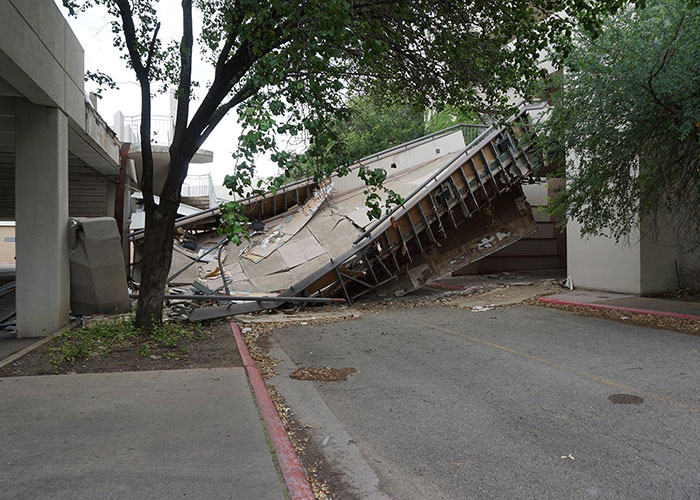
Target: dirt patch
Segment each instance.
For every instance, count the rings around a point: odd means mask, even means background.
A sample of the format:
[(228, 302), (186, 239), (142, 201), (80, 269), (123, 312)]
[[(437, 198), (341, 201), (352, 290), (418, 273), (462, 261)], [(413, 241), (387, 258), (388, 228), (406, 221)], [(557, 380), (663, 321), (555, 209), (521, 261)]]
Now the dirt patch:
[(297, 369), (289, 375), (291, 378), (299, 380), (329, 382), (346, 381), (349, 375), (358, 371), (354, 368), (350, 367), (342, 368), (331, 368), (327, 367), (323, 368), (302, 367)]
[(630, 404), (635, 405), (639, 405), (643, 403), (644, 399), (638, 396), (630, 394), (619, 393), (608, 396), (608, 400), (615, 404), (619, 404), (628, 405)]
[(700, 320), (629, 312), (627, 311), (568, 305), (544, 302), (537, 300), (532, 300), (527, 302), (528, 304), (543, 307), (547, 307), (571, 312), (581, 316), (594, 317), (647, 328), (667, 330), (693, 335), (700, 336)]
[(227, 321), (204, 326), (200, 335), (196, 338), (184, 339), (171, 346), (163, 346), (157, 345), (145, 338), (136, 338), (110, 352), (97, 353), (85, 359), (79, 359), (72, 363), (65, 361), (55, 362), (52, 353), (61, 341), (60, 337), (56, 338), (1, 369), (0, 377), (60, 374), (73, 373), (96, 373), (194, 368), (208, 368), (242, 366), (242, 362), (236, 346), (234, 337)]

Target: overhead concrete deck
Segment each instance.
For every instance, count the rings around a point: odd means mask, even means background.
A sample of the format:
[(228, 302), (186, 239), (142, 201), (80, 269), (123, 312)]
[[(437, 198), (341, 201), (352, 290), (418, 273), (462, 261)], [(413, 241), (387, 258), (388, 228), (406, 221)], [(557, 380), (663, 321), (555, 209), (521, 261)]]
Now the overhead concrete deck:
[[(84, 54), (83, 49), (53, 0), (0, 0), (0, 182), (0, 220), (16, 220), (18, 335), (28, 337), (47, 335), (67, 322), (69, 300), (67, 227), (71, 194), (71, 182), (88, 173), (102, 181), (97, 201), (108, 198), (110, 186), (107, 178), (118, 174), (119, 140), (87, 101), (84, 94)], [(109, 211), (109, 204), (105, 201), (103, 209)]]

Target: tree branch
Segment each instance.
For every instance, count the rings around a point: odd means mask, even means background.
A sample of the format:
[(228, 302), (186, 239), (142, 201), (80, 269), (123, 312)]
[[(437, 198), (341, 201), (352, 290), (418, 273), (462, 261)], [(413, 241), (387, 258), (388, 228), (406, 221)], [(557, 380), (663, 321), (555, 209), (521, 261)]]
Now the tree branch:
[(230, 28), (226, 40), (217, 60), (215, 69), (217, 74), (221, 71), (224, 65), (228, 59), (236, 38), (236, 31), (240, 26), (244, 18), (244, 13), (242, 9), (240, 9), (240, 2), (236, 1), (232, 9)]
[[(668, 59), (672, 52), (672, 44), (676, 41), (678, 37), (686, 15), (683, 13), (677, 25), (673, 35), (664, 53), (658, 68), (649, 75), (647, 82), (647, 89), (656, 103), (672, 116), (676, 115), (676, 110), (671, 106), (662, 101), (656, 92), (653, 86), (653, 81), (661, 72), (666, 65)], [(678, 118), (677, 117), (673, 119), (677, 122)]]
[(247, 82), (231, 99), (217, 108), (206, 127), (198, 139), (195, 146), (195, 150), (199, 149), (214, 129), (230, 110), (243, 102), (253, 95), (258, 89), (253, 86), (250, 82)]
[(153, 196), (153, 158), (151, 144), (151, 106), (150, 83), (150, 68), (157, 35), (161, 24), (157, 23), (149, 48), (149, 52), (146, 66), (144, 66), (137, 48), (137, 39), (132, 12), (128, 0), (115, 0), (119, 10), (127, 48), (132, 66), (140, 83), (141, 93), (141, 110), (140, 137), (142, 161), (142, 176), (140, 185), (144, 199), (144, 204), (147, 214), (147, 218), (153, 214), (156, 208)]
[(147, 77), (147, 73), (137, 49), (137, 39), (136, 32), (133, 20), (133, 13), (127, 0), (115, 0), (119, 10), (121, 19), (127, 48), (132, 65), (140, 82)]
[(150, 78), (150, 71), (151, 69), (153, 56), (155, 48), (155, 44), (157, 40), (157, 36), (160, 29), (161, 24), (159, 21), (156, 26), (150, 42), (149, 47), (146, 64), (145, 66), (146, 76)]
[(182, 0), (183, 22), (183, 34), (180, 49), (181, 67), (177, 97), (177, 106), (173, 141), (170, 149), (172, 157), (179, 148), (187, 127), (189, 115), (189, 108), (191, 93), (192, 56), (193, 42), (192, 7), (192, 0)]

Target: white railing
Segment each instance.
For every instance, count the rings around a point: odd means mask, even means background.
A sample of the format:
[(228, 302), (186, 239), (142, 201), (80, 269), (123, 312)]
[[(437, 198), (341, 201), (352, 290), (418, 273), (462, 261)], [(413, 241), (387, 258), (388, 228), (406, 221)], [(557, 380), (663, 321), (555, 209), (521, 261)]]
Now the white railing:
[[(174, 124), (170, 116), (160, 115), (153, 115), (151, 118), (151, 143), (158, 145), (169, 146), (172, 142), (174, 130)], [(140, 114), (135, 116), (124, 116), (119, 120), (121, 123), (115, 125), (120, 138), (124, 142), (129, 142), (133, 144), (141, 144), (140, 128), (141, 120)]]
[(202, 175), (190, 175), (186, 177), (181, 190), (181, 195), (184, 197), (209, 197), (209, 207), (215, 206), (217, 202), (213, 181), (211, 174), (206, 174)]

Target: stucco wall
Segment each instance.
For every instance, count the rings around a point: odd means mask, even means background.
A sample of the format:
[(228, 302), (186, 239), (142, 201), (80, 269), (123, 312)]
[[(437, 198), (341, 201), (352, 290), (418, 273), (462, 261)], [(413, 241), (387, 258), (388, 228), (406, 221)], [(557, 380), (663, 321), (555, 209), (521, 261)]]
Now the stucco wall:
[(567, 264), (568, 274), (572, 277), (575, 288), (586, 288), (636, 294), (641, 294), (640, 253), (640, 246), (633, 238), (627, 241), (616, 244), (614, 239), (605, 237), (581, 237), (580, 224), (574, 221), (570, 221), (567, 225)]
[[(641, 288), (643, 294), (654, 294), (672, 290), (678, 287), (700, 288), (700, 250), (690, 251), (684, 250), (677, 242), (672, 219), (660, 215), (660, 219), (654, 226), (648, 220), (643, 224), (644, 236), (641, 242)], [(682, 221), (675, 221), (675, 224), (682, 224)]]

